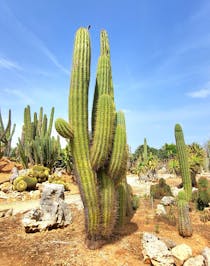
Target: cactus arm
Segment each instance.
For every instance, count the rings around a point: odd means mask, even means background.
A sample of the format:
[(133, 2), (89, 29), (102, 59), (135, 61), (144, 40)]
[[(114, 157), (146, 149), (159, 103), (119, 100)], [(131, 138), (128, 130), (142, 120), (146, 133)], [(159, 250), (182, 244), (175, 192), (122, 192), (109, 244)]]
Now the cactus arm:
[(78, 179), (80, 191), (83, 199), (85, 215), (85, 220), (88, 239), (96, 240), (99, 233), (99, 223), (100, 219), (99, 204), (97, 193), (96, 178), (95, 174), (92, 170), (89, 157), (89, 147), (88, 124), (88, 94), (90, 74), (90, 40), (88, 30), (84, 28), (80, 28), (76, 33), (74, 50), (72, 71), (71, 74), (70, 90), (69, 103), (69, 120), (74, 130), (74, 138), (71, 142), (71, 147)]
[(113, 148), (108, 168), (108, 175), (112, 178), (117, 178), (121, 177), (122, 173), (123, 173), (127, 163), (127, 148), (126, 137), (125, 120), (123, 112), (119, 111), (116, 115), (116, 126), (114, 140)]
[(63, 119), (62, 118), (58, 118), (57, 120), (56, 118), (55, 124), (56, 132), (57, 130), (58, 134), (64, 138), (68, 139), (72, 139), (74, 134), (73, 135), (73, 130), (70, 124)]
[(112, 100), (111, 96), (107, 95), (101, 95), (98, 102), (98, 107), (96, 119), (96, 126), (93, 138), (93, 142), (91, 148), (90, 154), (91, 158), (91, 162), (93, 169), (98, 169), (104, 165), (105, 164), (109, 154), (111, 147), (113, 134), (114, 118), (113, 100)]

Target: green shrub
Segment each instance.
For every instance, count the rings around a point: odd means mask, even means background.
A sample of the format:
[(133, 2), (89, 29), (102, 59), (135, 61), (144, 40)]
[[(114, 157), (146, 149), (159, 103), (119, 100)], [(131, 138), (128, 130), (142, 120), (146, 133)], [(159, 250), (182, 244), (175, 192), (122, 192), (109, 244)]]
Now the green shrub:
[(172, 193), (169, 185), (166, 184), (165, 179), (161, 178), (159, 181), (159, 183), (155, 185), (151, 185), (150, 190), (150, 196), (154, 198), (155, 199), (160, 199), (164, 196), (172, 196)]
[(197, 205), (197, 209), (199, 210), (203, 210), (206, 206), (207, 208), (210, 201), (210, 181), (209, 183), (206, 177), (201, 177), (198, 182), (198, 192)]

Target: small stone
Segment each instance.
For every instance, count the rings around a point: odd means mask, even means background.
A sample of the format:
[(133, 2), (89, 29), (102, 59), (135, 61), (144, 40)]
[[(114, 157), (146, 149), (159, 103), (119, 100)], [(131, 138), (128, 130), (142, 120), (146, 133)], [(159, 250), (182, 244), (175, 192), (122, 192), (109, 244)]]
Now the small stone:
[(183, 266), (204, 266), (204, 257), (201, 255), (197, 255), (199, 256), (189, 258), (188, 260), (184, 262)]
[(171, 205), (175, 203), (175, 198), (171, 196), (164, 196), (161, 200), (161, 202), (159, 202), (165, 206)]
[(161, 204), (157, 204), (156, 213), (156, 215), (161, 216), (162, 216), (166, 215), (166, 211), (164, 206)]
[(205, 262), (205, 266), (210, 266), (210, 248), (209, 247), (205, 247), (202, 252), (202, 254), (204, 258)]

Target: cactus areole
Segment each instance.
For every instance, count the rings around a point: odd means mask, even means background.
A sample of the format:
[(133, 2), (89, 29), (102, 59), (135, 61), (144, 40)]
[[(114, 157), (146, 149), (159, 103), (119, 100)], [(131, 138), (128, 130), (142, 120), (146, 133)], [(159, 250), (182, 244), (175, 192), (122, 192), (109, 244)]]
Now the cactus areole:
[(101, 49), (97, 68), (96, 81), (92, 113), (92, 134), (89, 134), (88, 127), (88, 96), (90, 76), (90, 71), (91, 49), (89, 32), (87, 28), (79, 28), (75, 37), (71, 75), (69, 99), (69, 121), (67, 122), (60, 118), (56, 120), (55, 126), (58, 133), (62, 136), (70, 140), (71, 149), (74, 160), (74, 167), (84, 207), (86, 231), (86, 243), (89, 248), (94, 249), (99, 248), (110, 236), (116, 226), (123, 223), (122, 219), (125, 219), (123, 210), (128, 204), (120, 198), (118, 190), (121, 182), (125, 182), (127, 153), (126, 132), (124, 114), (115, 110), (113, 87), (111, 68), (109, 43), (106, 31), (101, 31), (100, 44)]

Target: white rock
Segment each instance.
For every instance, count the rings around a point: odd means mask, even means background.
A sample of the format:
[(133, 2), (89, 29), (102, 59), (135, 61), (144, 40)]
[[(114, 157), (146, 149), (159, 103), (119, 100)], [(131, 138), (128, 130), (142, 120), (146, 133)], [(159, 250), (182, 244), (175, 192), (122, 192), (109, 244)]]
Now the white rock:
[(161, 204), (157, 204), (156, 213), (157, 215), (161, 216), (166, 215), (166, 211), (164, 206)]
[(152, 263), (153, 265), (160, 266), (170, 266), (174, 265), (174, 260), (172, 256), (165, 243), (158, 238), (158, 237), (153, 234), (145, 232), (144, 234), (143, 232), (142, 242), (143, 250), (142, 252), (144, 257), (144, 261), (148, 261), (148, 258)]
[(164, 196), (161, 200), (161, 202), (160, 203), (166, 206), (169, 205), (171, 205), (175, 203), (175, 198), (171, 196)]
[(181, 244), (179, 245), (178, 245), (171, 250), (172, 254), (173, 255), (176, 262), (176, 265), (179, 266), (183, 265), (183, 264), (186, 260), (192, 256), (192, 251), (191, 247), (185, 244)]
[(209, 247), (205, 247), (202, 252), (202, 254), (205, 260), (205, 266), (210, 266), (210, 248)]
[(176, 187), (171, 187), (171, 191), (173, 196), (176, 197), (178, 196), (179, 191), (182, 191), (184, 189), (182, 188), (180, 189)]
[(204, 266), (204, 257), (201, 255), (197, 255), (199, 256), (189, 258), (188, 260), (184, 262), (183, 266)]

